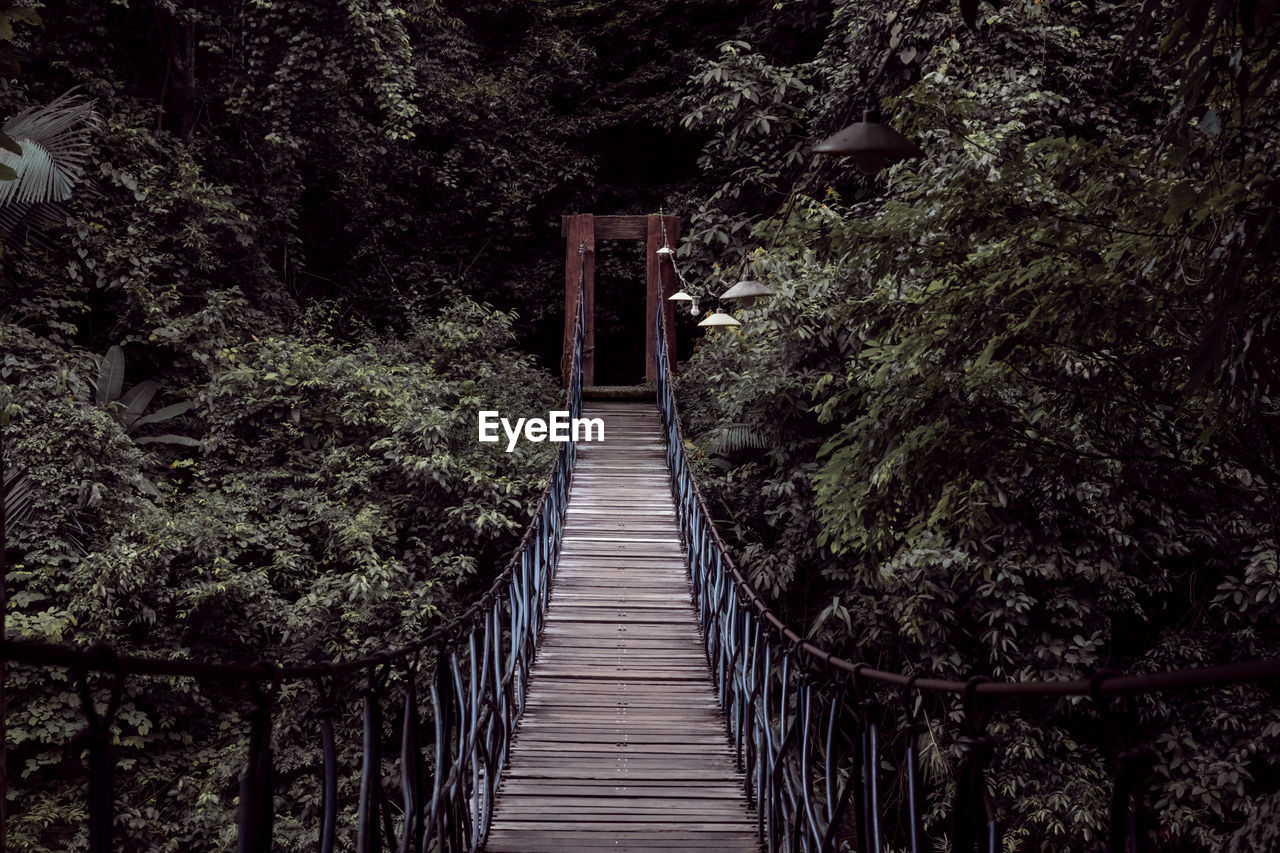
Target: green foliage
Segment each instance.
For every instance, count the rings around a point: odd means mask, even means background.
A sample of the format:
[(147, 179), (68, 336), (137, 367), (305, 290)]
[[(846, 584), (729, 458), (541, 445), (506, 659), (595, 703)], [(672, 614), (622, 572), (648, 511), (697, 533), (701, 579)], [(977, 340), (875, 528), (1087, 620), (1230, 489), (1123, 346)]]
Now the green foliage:
[[(694, 435), (741, 423), (771, 438), (766, 450), (705, 467), (702, 481), (724, 512), (743, 567), (808, 634), (852, 657), (883, 667), (964, 679), (975, 672), (1011, 680), (1081, 678), (1103, 667), (1146, 672), (1275, 654), (1276, 392), (1273, 348), (1275, 252), (1274, 103), (1220, 75), (1187, 87), (1204, 69), (1155, 43), (1167, 34), (1129, 31), (1134, 9), (1125, 5), (983, 7), (981, 38), (948, 30), (946, 13), (846, 6), (837, 14), (826, 47), (813, 63), (768, 68), (768, 80), (803, 74), (812, 95), (792, 104), (790, 130), (765, 138), (766, 104), (734, 91), (762, 92), (763, 59), (737, 44), (693, 81), (687, 121), (716, 131), (708, 163), (726, 183), (701, 214), (685, 251), (747, 264), (780, 292), (760, 307), (740, 312), (741, 334), (708, 336), (683, 373), (682, 396)], [(1163, 849), (1218, 850), (1259, 799), (1275, 791), (1274, 691), (1255, 686), (1189, 697), (1149, 697), (1142, 721), (1159, 755), (1152, 796)], [(991, 727), (1002, 743), (993, 781), (1013, 849), (1092, 849), (1104, 828), (1109, 740), (1091, 712), (1065, 704), (1056, 708), (1005, 707)], [(869, 180), (830, 160), (779, 172), (778, 151), (840, 126), (866, 80), (879, 87), (896, 127), (925, 146), (929, 156)], [(735, 188), (777, 183), (798, 193), (779, 216), (751, 226), (762, 195), (739, 208)], [(1256, 70), (1275, 61), (1276, 43), (1248, 38), (1236, 62)], [(942, 816), (956, 752), (935, 767), (932, 814)]]
[(89, 148), (87, 133), (96, 122), (92, 103), (73, 93), (67, 93), (46, 105), (30, 108), (5, 122), (3, 129), (7, 143), (0, 145), (0, 164), (12, 172), (12, 179), (0, 183), (0, 206), (60, 202), (70, 198), (75, 184), (82, 179), (87, 163)]
[[(0, 133), (0, 232), (6, 238), (18, 236), (16, 247), (25, 254), (31, 241), (48, 248), (42, 232), (57, 224), (65, 213), (63, 203), (70, 199), (77, 184), (82, 183), (88, 162), (90, 132), (99, 126), (99, 118), (91, 102), (71, 91), (45, 104), (29, 107), (6, 122)], [(38, 23), (38, 18), (30, 17), (31, 22)]]
[[(20, 67), (18, 54), (9, 46), (16, 41), (15, 23), (33, 26), (40, 26), (42, 21), (37, 10), (31, 7), (14, 5), (0, 9), (0, 71), (9, 74), (16, 74)], [(15, 154), (21, 154), (20, 147), (4, 130), (0, 130), (0, 148)], [(10, 167), (0, 166), (0, 181), (10, 181), (16, 179), (17, 175)]]
[(1280, 806), (1280, 794), (1261, 803), (1251, 814), (1248, 823), (1232, 836), (1228, 844), (1224, 849), (1225, 853), (1246, 853), (1250, 851), (1275, 849), (1280, 843), (1280, 820), (1277, 820), (1277, 810)]
[[(282, 329), (232, 342), (206, 364), (207, 378), (185, 388), (196, 404), (186, 422), (200, 437), (178, 445), (130, 441), (129, 429), (177, 415), (172, 405), (144, 416), (150, 385), (125, 385), (123, 354), (115, 347), (103, 358), (59, 348), (19, 327), (6, 325), (3, 376), (14, 414), (5, 451), (31, 479), (25, 497), (34, 510), (14, 518), (9, 544), (20, 562), (10, 577), (9, 629), (15, 637), (76, 644), (107, 640), (118, 650), (200, 660), (304, 662), (365, 654), (418, 638), (471, 602), (503, 562), (523, 529), (550, 463), (553, 447), (523, 444), (511, 455), (475, 441), (475, 411), (492, 407), (531, 414), (551, 408), (561, 393), (553, 380), (511, 349), (512, 318), (461, 296), (440, 316), (414, 318), (407, 337), (372, 336), (358, 346), (338, 341), (319, 316), (293, 333)], [(125, 845), (156, 850), (179, 842), (194, 849), (219, 849), (232, 821), (234, 784), (243, 762), (243, 735), (238, 717), (223, 710), (244, 699), (212, 685), (150, 683), (131, 680), (118, 728), (125, 807), (118, 831)], [(68, 736), (83, 725), (66, 682), (21, 669), (10, 678), (11, 702), (27, 710), (10, 728), (10, 765), (21, 769), (10, 837), (26, 849), (82, 849), (75, 825), (82, 783), (63, 751)], [(316, 698), (303, 692), (290, 699), (291, 721), (280, 734), (281, 771), (310, 768), (316, 751), (301, 727)], [(284, 839), (311, 831), (285, 818)], [(295, 796), (300, 809), (313, 777), (305, 775)], [(96, 369), (97, 397), (82, 374)]]
[[(46, 2), (40, 7), (44, 25), (14, 41), (31, 75), (0, 89), (2, 115), (46, 116), (56, 94), (78, 86), (101, 119), (75, 142), (76, 175), (47, 159), (41, 193), (70, 175), (75, 195), (28, 208), (0, 207), (8, 251), (0, 285), (0, 385), (13, 420), (6, 432), (8, 535), (11, 636), (80, 645), (102, 640), (125, 652), (219, 661), (303, 661), (347, 657), (420, 637), (485, 589), (524, 526), (550, 460), (549, 445), (522, 445), (511, 455), (475, 441), (475, 411), (483, 407), (534, 416), (559, 399), (559, 388), (512, 344), (515, 315), (486, 305), (519, 305), (526, 339), (560, 323), (559, 215), (569, 210), (656, 208), (669, 186), (690, 178), (698, 139), (678, 132), (677, 88), (701, 52), (739, 28), (723, 14), (769, 3), (639, 3), (622, 10), (573, 3), (445, 2)], [(234, 797), (244, 754), (243, 694), (211, 684), (130, 680), (115, 735), (119, 753), (117, 841), (123, 850), (225, 850), (234, 840)], [(10, 672), (10, 789), (17, 794), (8, 835), (16, 849), (85, 849), (82, 755), (64, 744), (84, 724), (74, 685), (63, 675), (19, 668)], [(281, 692), (276, 744), (280, 782), (276, 842), (283, 850), (313, 847), (316, 804), (313, 694), (290, 687)], [(354, 773), (356, 732), (339, 720), (342, 767)], [(342, 802), (351, 802), (352, 779), (344, 769)]]
[(725, 456), (747, 449), (763, 449), (767, 446), (765, 437), (750, 424), (728, 424), (713, 428), (696, 439), (709, 455)]
[[(813, 0), (613, 4), (348, 1), (48, 3), (0, 10), (0, 63), (22, 56), (30, 74), (0, 89), (4, 115), (49, 116), (57, 94), (78, 85), (103, 118), (93, 135), (42, 124), (73, 147), (75, 174), (46, 157), (38, 196), (75, 182), (74, 197), (24, 210), (0, 204), (8, 252), (0, 286), (0, 375), (7, 413), (5, 503), (12, 511), (9, 629), (26, 637), (201, 659), (298, 661), (355, 654), (418, 637), (484, 587), (527, 518), (550, 448), (524, 445), (510, 456), (473, 440), (476, 408), (543, 413), (558, 395), (552, 381), (512, 348), (513, 315), (479, 304), (520, 305), (524, 339), (560, 341), (559, 214), (684, 208), (683, 269), (701, 279), (741, 266), (778, 287), (778, 297), (743, 312), (743, 331), (704, 339), (681, 380), (695, 463), (744, 568), (812, 638), (854, 657), (946, 675), (1073, 678), (1107, 665), (1147, 671), (1275, 653), (1277, 391), (1275, 98), (1275, 5), (1236, 3), (875, 4)], [(120, 720), (120, 830), (126, 849), (226, 849), (244, 747), (243, 696), (213, 686), (131, 681)], [(1251, 687), (1145, 700), (1142, 716), (1160, 756), (1151, 793), (1166, 850), (1216, 849), (1277, 786), (1275, 698)], [(1110, 742), (1087, 707), (1065, 704), (998, 715), (996, 786), (1013, 849), (1092, 849), (1102, 835)], [(61, 745), (84, 722), (66, 678), (19, 669), (11, 677), (17, 805), (10, 836), (29, 849), (84, 849), (81, 766)], [(282, 850), (314, 845), (313, 695), (285, 690), (278, 743)], [(872, 179), (806, 153), (813, 142), (858, 117), (870, 101), (931, 156)], [(940, 833), (957, 752), (952, 725), (925, 739), (931, 829)], [(0, 134), (4, 164), (40, 150)], [(940, 702), (924, 709), (935, 725), (958, 714)]]
[[(160, 387), (154, 380), (147, 380), (123, 391), (123, 379), (125, 371), (125, 357), (121, 347), (113, 345), (101, 359), (97, 380), (94, 384), (96, 405), (111, 411), (127, 434), (132, 435), (137, 428), (151, 424), (164, 422), (185, 414), (195, 407), (195, 401), (187, 401), (166, 406), (150, 414), (143, 414)], [(163, 435), (134, 437), (138, 444), (156, 443), (177, 444), (198, 448), (200, 442), (187, 436), (165, 434)]]
[(28, 519), (33, 507), (33, 484), (29, 477), (22, 471), (17, 469), (11, 470), (7, 469), (4, 474), (3, 489), (4, 512), (7, 524), (20, 524)]

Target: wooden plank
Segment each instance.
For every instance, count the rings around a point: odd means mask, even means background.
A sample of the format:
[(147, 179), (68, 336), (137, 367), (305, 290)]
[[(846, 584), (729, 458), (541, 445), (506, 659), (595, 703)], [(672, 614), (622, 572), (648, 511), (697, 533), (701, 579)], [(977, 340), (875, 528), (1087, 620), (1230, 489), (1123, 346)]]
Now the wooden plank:
[[(646, 236), (647, 222), (648, 217), (644, 215), (603, 215), (594, 217), (597, 224), (597, 240), (644, 240)], [(573, 220), (576, 215), (564, 215), (562, 219), (562, 236), (566, 236)]]
[(667, 840), (660, 838), (633, 842), (628, 839), (622, 839), (610, 833), (575, 833), (568, 837), (546, 840), (539, 834), (526, 833), (512, 838), (497, 839), (486, 849), (493, 853), (586, 853), (653, 853), (657, 851), (693, 851), (712, 850), (724, 853), (759, 852), (759, 844), (742, 839), (699, 841), (683, 839)]
[(549, 797), (528, 797), (528, 802), (508, 812), (513, 817), (530, 817), (543, 816), (572, 806), (574, 811), (584, 811), (607, 816), (685, 814), (696, 816), (700, 814), (715, 817), (730, 816), (740, 820), (741, 812), (738, 797), (728, 795), (715, 799), (688, 800), (676, 797), (636, 796), (624, 796), (620, 793), (610, 797), (569, 796)]
[(503, 847), (503, 841), (498, 841), (497, 847), (489, 847), (490, 853), (565, 853), (568, 849), (576, 853), (652, 853), (656, 850), (719, 850), (723, 853), (738, 853), (742, 852), (759, 853), (759, 844), (745, 847), (746, 841), (726, 846), (721, 840), (711, 844), (692, 845), (683, 841), (674, 848), (665, 848), (656, 841), (645, 841), (639, 845), (627, 843), (607, 835), (602, 838), (587, 839), (576, 836), (571, 841), (560, 838), (545, 839), (537, 833), (521, 834), (513, 847)]
[(560, 853), (564, 851), (750, 851), (757, 852), (756, 821), (716, 697), (695, 607), (660, 442), (660, 423), (651, 404), (592, 404), (584, 414), (606, 419), (606, 442), (580, 446), (580, 462), (570, 492), (565, 538), (553, 581), (547, 624), (540, 641), (524, 712), (515, 732), (509, 764), (500, 784), (493, 825), (486, 849), (491, 853)]
[(611, 665), (615, 662), (622, 663), (642, 669), (668, 662), (674, 667), (692, 669), (697, 668), (702, 670), (704, 675), (707, 665), (705, 657), (692, 653), (685, 656), (676, 652), (668, 651), (661, 654), (655, 653), (647, 655), (633, 651), (626, 654), (605, 652), (593, 654), (588, 649), (580, 648), (566, 652), (560, 649), (544, 650), (538, 660), (539, 665), (547, 667), (549, 672), (562, 662), (571, 662), (580, 666), (589, 666), (598, 663)]
[(541, 783), (512, 781), (502, 783), (502, 793), (510, 793), (525, 797), (562, 796), (578, 799), (597, 799), (615, 797), (643, 797), (676, 798), (684, 800), (713, 799), (736, 799), (742, 797), (742, 791), (738, 784), (731, 783), (727, 780), (717, 784), (671, 781), (652, 782), (636, 781), (624, 786), (603, 786), (569, 782), (549, 782)]

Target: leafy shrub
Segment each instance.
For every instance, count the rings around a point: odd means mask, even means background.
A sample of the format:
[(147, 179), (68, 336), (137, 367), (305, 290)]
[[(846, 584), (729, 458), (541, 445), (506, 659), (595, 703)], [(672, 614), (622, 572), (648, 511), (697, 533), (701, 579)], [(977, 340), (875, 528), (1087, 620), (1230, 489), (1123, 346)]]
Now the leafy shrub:
[[(1276, 219), (1261, 212), (1276, 189), (1264, 147), (1249, 128), (1275, 125), (1275, 107), (1225, 84), (1203, 92), (1209, 110), (1175, 142), (1153, 127), (1154, 117), (1182, 109), (1160, 87), (1201, 71), (1152, 50), (1132, 57), (1129, 76), (1107, 79), (1126, 21), (1119, 7), (1099, 5), (1088, 31), (1067, 8), (1001, 6), (978, 36), (946, 32), (947, 13), (922, 9), (915, 19), (849, 4), (818, 60), (800, 67), (771, 66), (747, 44), (734, 45), (693, 80), (687, 121), (716, 134), (708, 152), (733, 158), (735, 172), (705, 210), (684, 251), (726, 258), (778, 286), (776, 297), (738, 314), (744, 327), (701, 340), (680, 381), (691, 434), (715, 437), (732, 424), (768, 437), (765, 449), (715, 453), (701, 472), (750, 577), (817, 640), (880, 667), (962, 679), (976, 673), (1009, 680), (1081, 678), (1103, 667), (1145, 672), (1275, 655), (1274, 556), (1276, 381), (1270, 366)], [(1215, 850), (1276, 785), (1274, 691), (1257, 685), (1143, 699), (1140, 718), (1159, 755), (1151, 795), (1161, 850)], [(1011, 849), (1093, 849), (1104, 828), (1111, 739), (1088, 703), (1003, 708), (991, 727), (1001, 744), (993, 778)], [(930, 156), (868, 179), (830, 161), (781, 170), (796, 196), (777, 218), (747, 226), (758, 212), (734, 202), (737, 190), (777, 183), (781, 152), (810, 128), (835, 130), (849, 113), (850, 83), (879, 72), (858, 53), (884, 59), (885, 103), (900, 130), (925, 144)], [(953, 727), (940, 727), (931, 783), (934, 834), (941, 833), (955, 757)], [(799, 78), (811, 89), (808, 100), (792, 101), (785, 129), (765, 131), (773, 86)], [(1239, 122), (1230, 133), (1216, 125), (1228, 103)], [(1252, 54), (1251, 62), (1270, 62), (1275, 45)], [(954, 719), (957, 710), (938, 703), (935, 719)], [(1036, 51), (1018, 47), (1034, 34)]]
[[(476, 412), (483, 407), (530, 415), (555, 407), (559, 385), (511, 348), (511, 317), (459, 296), (447, 313), (413, 320), (411, 335), (344, 344), (320, 326), (251, 337), (226, 347), (208, 365), (208, 380), (182, 389), (197, 405), (183, 417), (183, 433), (199, 437), (196, 446), (134, 443), (110, 409), (97, 405), (81, 372), (97, 371), (97, 359), (83, 350), (59, 348), (11, 323), (6, 326), (5, 392), (12, 417), (5, 457), (31, 477), (35, 511), (14, 528), (9, 544), (19, 561), (10, 577), (10, 631), (23, 638), (82, 645), (106, 641), (119, 651), (234, 663), (266, 659), (290, 663), (359, 656), (420, 637), (474, 598), (507, 556), (527, 522), (555, 448), (522, 442), (513, 454), (476, 441)], [(118, 827), (125, 849), (218, 849), (233, 829), (232, 800), (244, 757), (242, 725), (231, 710), (246, 700), (221, 686), (134, 680), (129, 683), (118, 724), (124, 806)], [(68, 676), (19, 670), (10, 676), (11, 701), (26, 711), (11, 727), (10, 765), (20, 769), (10, 838), (23, 849), (82, 849), (86, 839), (77, 825), (84, 780), (64, 744), (84, 724)], [(304, 775), (281, 826), (283, 840), (308, 831), (289, 821), (304, 809), (316, 751), (299, 728), (313, 711), (315, 696), (292, 689), (282, 704), (281, 772)], [(67, 528), (81, 531), (77, 547), (68, 550)], [(353, 773), (352, 736), (343, 747)]]

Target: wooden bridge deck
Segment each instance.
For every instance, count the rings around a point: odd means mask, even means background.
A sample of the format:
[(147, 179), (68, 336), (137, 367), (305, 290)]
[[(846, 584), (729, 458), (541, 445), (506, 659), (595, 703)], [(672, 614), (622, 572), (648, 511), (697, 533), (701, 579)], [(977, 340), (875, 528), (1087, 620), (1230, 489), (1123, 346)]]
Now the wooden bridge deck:
[(509, 765), (500, 788), (487, 847), (489, 853), (566, 853), (570, 851), (758, 851), (754, 814), (747, 801), (717, 704), (691, 597), (664, 457), (659, 417), (653, 403), (591, 403), (583, 416), (605, 418), (605, 442), (581, 444), (568, 507), (568, 520), (543, 640), (532, 672), (528, 702), (517, 729)]

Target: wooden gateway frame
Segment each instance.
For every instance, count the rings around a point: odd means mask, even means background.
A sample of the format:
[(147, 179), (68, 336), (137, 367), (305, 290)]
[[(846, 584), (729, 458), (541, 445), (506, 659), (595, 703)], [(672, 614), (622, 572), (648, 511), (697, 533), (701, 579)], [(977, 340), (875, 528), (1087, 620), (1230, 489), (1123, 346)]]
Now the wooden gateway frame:
[[(583, 387), (593, 387), (595, 359), (594, 346), (594, 253), (596, 240), (646, 240), (646, 382), (657, 382), (657, 307), (662, 294), (669, 296), (674, 293), (675, 273), (673, 264), (655, 253), (663, 244), (663, 224), (668, 243), (673, 249), (678, 241), (680, 230), (680, 218), (655, 214), (639, 215), (596, 216), (591, 213), (562, 216), (562, 233), (566, 242), (566, 272), (564, 353), (569, 353), (572, 347), (573, 319), (576, 314), (579, 279), (583, 282), (585, 328), (582, 359)], [(674, 303), (664, 300), (664, 318), (669, 329), (674, 329)], [(675, 334), (667, 334), (668, 358), (673, 364), (675, 357)]]

